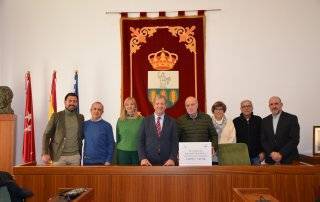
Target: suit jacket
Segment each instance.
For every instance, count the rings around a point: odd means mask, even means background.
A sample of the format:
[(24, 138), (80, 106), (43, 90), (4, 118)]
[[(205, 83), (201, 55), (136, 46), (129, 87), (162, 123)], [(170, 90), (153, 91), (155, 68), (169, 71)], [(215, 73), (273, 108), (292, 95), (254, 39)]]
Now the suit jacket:
[(167, 115), (164, 116), (163, 124), (160, 137), (158, 137), (154, 115), (150, 115), (145, 118), (142, 123), (139, 132), (140, 136), (138, 148), (138, 153), (140, 161), (143, 159), (148, 159), (152, 165), (162, 165), (169, 159), (170, 159), (176, 162), (177, 160), (178, 147), (177, 128), (176, 123), (174, 119)]
[(282, 159), (280, 163), (285, 164), (289, 164), (298, 158), (298, 151), (297, 146), (299, 143), (300, 133), (300, 129), (297, 117), (294, 115), (284, 112), (283, 111), (280, 115), (276, 131), (276, 134), (274, 134), (273, 127), (273, 119), (272, 115), (267, 116), (262, 120), (261, 131), (261, 143), (266, 153), (266, 163), (275, 163), (270, 156), (270, 153), (274, 151), (278, 152), (282, 155)]
[[(55, 113), (53, 113), (48, 123), (45, 131), (43, 136), (42, 147), (42, 154), (49, 154), (52, 160), (55, 161), (59, 160), (60, 157), (64, 147), (66, 129), (65, 126), (65, 111), (66, 110)], [(78, 146), (80, 154), (81, 154), (82, 147), (83, 131), (83, 126), (84, 118), (82, 114), (77, 114), (78, 126)]]

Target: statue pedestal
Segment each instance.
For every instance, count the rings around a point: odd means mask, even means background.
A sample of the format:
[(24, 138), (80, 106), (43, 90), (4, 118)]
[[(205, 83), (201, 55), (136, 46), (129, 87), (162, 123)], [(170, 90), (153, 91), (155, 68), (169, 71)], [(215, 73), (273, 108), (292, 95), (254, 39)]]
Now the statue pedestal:
[(16, 129), (15, 131), (16, 125), (16, 115), (12, 114), (0, 114), (0, 170), (8, 172), (12, 174), (13, 168), (15, 161), (15, 135)]

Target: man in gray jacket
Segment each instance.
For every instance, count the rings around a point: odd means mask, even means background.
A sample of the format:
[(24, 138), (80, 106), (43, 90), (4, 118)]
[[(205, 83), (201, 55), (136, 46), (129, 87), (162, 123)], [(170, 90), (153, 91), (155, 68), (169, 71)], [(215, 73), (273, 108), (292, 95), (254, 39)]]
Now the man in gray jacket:
[(83, 115), (77, 113), (78, 101), (78, 96), (74, 93), (68, 93), (65, 97), (65, 110), (55, 113), (53, 113), (48, 123), (45, 131), (43, 135), (42, 148), (42, 161), (47, 164), (51, 162), (54, 165), (80, 165), (83, 134), (82, 126), (84, 119)]

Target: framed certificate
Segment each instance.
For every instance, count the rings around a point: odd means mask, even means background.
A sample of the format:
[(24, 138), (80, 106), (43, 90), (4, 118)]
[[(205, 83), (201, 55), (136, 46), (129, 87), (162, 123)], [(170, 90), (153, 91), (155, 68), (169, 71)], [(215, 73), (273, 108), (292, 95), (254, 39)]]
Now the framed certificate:
[(320, 155), (320, 126), (314, 126), (313, 129), (314, 127), (313, 132), (313, 154), (316, 155)]
[(210, 142), (180, 142), (179, 145), (179, 166), (211, 166), (212, 164), (212, 143)]

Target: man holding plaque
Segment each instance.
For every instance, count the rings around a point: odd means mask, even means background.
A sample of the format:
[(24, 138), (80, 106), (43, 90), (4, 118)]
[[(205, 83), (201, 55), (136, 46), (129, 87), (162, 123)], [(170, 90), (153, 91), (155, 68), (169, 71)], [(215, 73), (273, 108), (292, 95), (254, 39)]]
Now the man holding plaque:
[(211, 117), (207, 114), (198, 111), (198, 101), (195, 97), (191, 97), (186, 98), (185, 102), (185, 106), (187, 113), (179, 117), (177, 121), (178, 125), (178, 132), (179, 142), (212, 142), (213, 149), (213, 153), (217, 149), (218, 145), (218, 136), (213, 124)]

